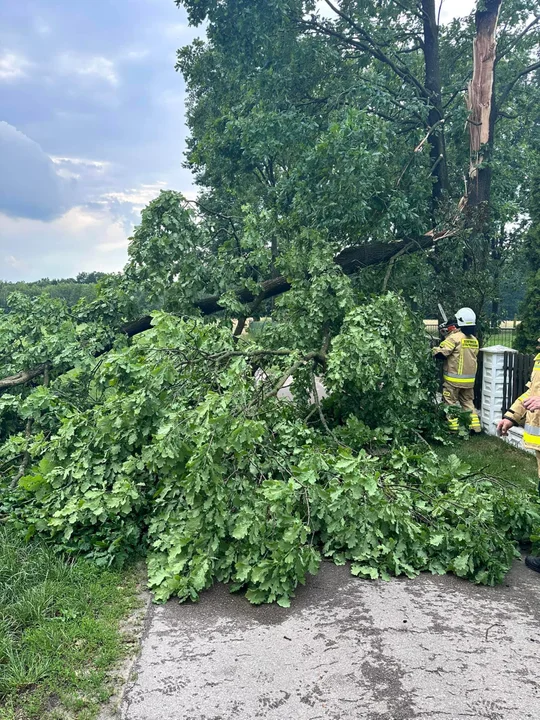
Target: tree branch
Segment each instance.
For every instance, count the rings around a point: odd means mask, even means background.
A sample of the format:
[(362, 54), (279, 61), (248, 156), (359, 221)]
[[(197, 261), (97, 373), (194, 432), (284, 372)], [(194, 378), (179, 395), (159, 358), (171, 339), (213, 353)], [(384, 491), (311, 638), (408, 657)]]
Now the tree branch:
[(333, 30), (326, 25), (314, 21), (308, 22), (302, 20), (300, 23), (313, 28), (319, 32), (336, 37), (364, 51), (390, 67), (400, 78), (415, 88), (424, 99), (429, 99), (429, 94), (424, 85), (415, 77), (407, 66), (402, 63), (398, 65), (381, 49), (381, 45), (363, 28), (359, 25), (349, 16), (342, 11), (329, 0), (323, 1), (344, 21), (363, 38), (363, 42), (349, 38)]
[[(396, 184), (396, 187), (399, 187), (401, 181), (414, 160), (416, 154), (421, 151), (424, 145), (428, 140), (433, 131), (437, 128), (436, 127), (445, 122), (444, 118), (442, 118), (433, 125), (417, 147), (415, 147), (414, 153), (409, 160), (405, 166)], [(392, 265), (394, 261), (393, 257), (390, 261)]]
[(318, 393), (315, 374), (312, 370), (311, 372), (311, 380), (312, 392), (315, 405), (321, 422), (328, 435), (330, 435), (336, 443), (338, 445), (342, 447), (348, 447), (340, 442), (337, 438), (334, 433), (329, 426), (323, 412)]
[(47, 362), (28, 370), (22, 371), (12, 376), (0, 379), (0, 390), (18, 386), (19, 385), (24, 384), (43, 374), (47, 366)]
[[(443, 110), (446, 110), (452, 103), (455, 99), (459, 93), (468, 91), (467, 90), (467, 85), (460, 87), (451, 94), (450, 99), (443, 104)], [(470, 79), (470, 75), (469, 73), (469, 77)]]
[[(19, 469), (16, 475), (14, 476), (10, 485), (10, 489), (12, 490), (16, 488), (20, 480), (25, 474), (31, 461), (31, 457), (29, 451), (29, 447), (32, 431), (34, 421), (33, 418), (28, 418), (26, 424), (25, 432), (26, 446)], [(49, 382), (49, 363), (45, 363), (43, 370), (44, 377), (43, 378), (43, 386), (48, 388)]]
[[(433, 230), (416, 239), (409, 238), (397, 243), (367, 243), (363, 245), (347, 247), (335, 256), (334, 261), (346, 275), (351, 275), (366, 267), (378, 265), (389, 261), (398, 253), (405, 254), (431, 248), (436, 242), (455, 236), (458, 230), (444, 231)], [(257, 295), (245, 288), (237, 291), (237, 299), (243, 303), (248, 303), (260, 298), (260, 302), (282, 294), (290, 290), (292, 285), (283, 275), (260, 283)], [(0, 390), (24, 384), (44, 373), (47, 363), (0, 380)], [(131, 338), (152, 328), (152, 317), (148, 315), (120, 327), (119, 332)], [(225, 310), (224, 306), (220, 304), (220, 295), (214, 295), (200, 300), (194, 303), (194, 309), (198, 309), (203, 315), (209, 315)], [(102, 355), (109, 351), (111, 347), (104, 347), (95, 357)]]
[(495, 61), (495, 65), (518, 45), (521, 41), (528, 33), (532, 28), (540, 22), (540, 16), (536, 16), (525, 28), (521, 33), (517, 36), (500, 52), (498, 52), (497, 57)]
[[(274, 396), (277, 396), (279, 392), (285, 385), (290, 377), (294, 376), (295, 372), (303, 365), (317, 358), (320, 354), (314, 351), (303, 356), (287, 369), (270, 391), (262, 395), (262, 400), (263, 402)], [(254, 399), (252, 403), (248, 406), (248, 410), (255, 406), (257, 399)]]
[(422, 50), (424, 46), (423, 43), (402, 50), (398, 50), (397, 49), (396, 54), (401, 55), (405, 54), (409, 54), (419, 51), (417, 50)]
[(407, 13), (411, 13), (420, 20), (422, 21), (423, 19), (422, 13), (419, 11), (415, 11), (405, 5), (398, 0), (392, 0), (392, 2), (403, 10)]
[(499, 110), (497, 114), (497, 119), (501, 119), (502, 118), (511, 120), (515, 120), (519, 118), (519, 115), (515, 114), (511, 114), (504, 111)]
[(520, 79), (526, 75), (536, 70), (540, 69), (540, 61), (532, 64), (522, 70), (511, 82), (507, 84), (497, 104), (499, 108), (504, 104), (513, 88)]
[(26, 423), (25, 433), (26, 445), (22, 460), (17, 473), (12, 479), (9, 489), (14, 490), (17, 486), (20, 480), (25, 474), (31, 459), (28, 451), (28, 447), (30, 440), (33, 423), (33, 419), (29, 418)]
[(403, 248), (398, 252), (390, 259), (383, 283), (382, 290), (384, 294), (387, 290), (388, 282), (389, 282), (394, 265), (398, 258), (406, 253), (410, 248), (410, 244)]
[[(371, 243), (346, 248), (335, 256), (334, 261), (346, 275), (354, 274), (363, 268), (387, 262), (398, 252), (406, 246), (410, 246), (406, 252), (416, 251), (432, 247), (435, 242), (455, 235), (457, 231), (448, 231), (440, 232), (432, 231), (417, 239), (407, 239), (397, 243)], [(291, 289), (291, 285), (285, 277), (281, 276), (260, 283), (262, 299), (268, 299), (284, 293)], [(216, 295), (196, 301), (195, 306), (206, 316), (226, 309), (219, 304), (220, 296)], [(243, 303), (251, 302), (255, 299), (251, 290), (243, 289), (238, 292), (237, 297), (239, 301)]]
[(239, 318), (237, 325), (234, 331), (233, 335), (237, 340), (243, 331), (248, 317), (252, 316), (260, 306), (264, 299), (263, 295), (261, 292), (254, 301), (246, 314)]

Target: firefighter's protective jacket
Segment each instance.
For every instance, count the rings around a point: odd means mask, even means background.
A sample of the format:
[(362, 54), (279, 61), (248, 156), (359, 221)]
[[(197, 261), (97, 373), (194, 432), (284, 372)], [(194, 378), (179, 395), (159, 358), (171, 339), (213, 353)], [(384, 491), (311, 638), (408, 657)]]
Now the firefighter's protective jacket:
[(477, 358), (479, 350), (478, 340), (473, 336), (467, 336), (458, 329), (447, 336), (440, 346), (433, 349), (433, 356), (441, 354), (445, 357), (443, 372), (444, 381), (452, 386), (460, 388), (473, 388), (477, 370)]
[(540, 396), (540, 353), (535, 358), (535, 362), (530, 381), (527, 386), (526, 392), (520, 396), (507, 412), (504, 417), (511, 420), (518, 425), (524, 425), (523, 443), (528, 449), (540, 450), (540, 411), (529, 411), (524, 407), (523, 402), (530, 397), (536, 396)]

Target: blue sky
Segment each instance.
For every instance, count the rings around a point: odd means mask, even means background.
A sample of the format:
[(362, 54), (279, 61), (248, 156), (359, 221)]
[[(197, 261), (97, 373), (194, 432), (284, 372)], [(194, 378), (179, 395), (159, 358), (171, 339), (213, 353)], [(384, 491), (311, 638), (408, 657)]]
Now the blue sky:
[[(182, 166), (186, 134), (184, 119), (184, 82), (174, 70), (176, 48), (188, 43), (201, 31), (187, 26), (185, 12), (171, 0), (0, 0), (0, 281), (74, 276), (81, 271), (118, 271), (125, 265), (128, 238), (142, 208), (165, 187), (194, 196), (191, 175)], [(443, 19), (470, 11), (473, 0), (446, 0), (443, 7)]]
[(0, 0), (0, 235), (0, 278), (9, 280), (72, 276), (80, 271), (121, 269), (126, 259), (127, 238), (143, 206), (166, 186), (192, 194), (191, 174), (181, 167), (185, 140), (183, 79), (174, 69), (176, 49), (192, 40), (199, 31), (187, 26), (185, 13), (170, 0)]

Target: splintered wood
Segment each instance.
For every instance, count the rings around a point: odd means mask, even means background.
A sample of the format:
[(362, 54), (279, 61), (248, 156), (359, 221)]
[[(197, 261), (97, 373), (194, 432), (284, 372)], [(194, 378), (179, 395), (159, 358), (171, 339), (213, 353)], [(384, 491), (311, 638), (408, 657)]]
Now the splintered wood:
[(476, 177), (483, 158), (481, 148), (490, 141), (490, 118), (492, 107), (492, 100), (494, 77), (494, 68), (496, 56), (496, 29), (502, 0), (486, 0), (485, 5), (485, 10), (476, 12), (476, 35), (473, 46), (473, 55), (474, 59), (473, 76), (468, 89), (468, 108), (470, 112), (469, 122), (471, 163), (470, 168), (470, 175), (471, 179)]

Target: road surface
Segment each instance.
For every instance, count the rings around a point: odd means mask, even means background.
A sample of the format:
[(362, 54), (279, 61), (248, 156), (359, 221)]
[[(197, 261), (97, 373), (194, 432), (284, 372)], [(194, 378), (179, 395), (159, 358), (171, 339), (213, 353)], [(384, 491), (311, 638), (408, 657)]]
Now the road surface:
[(346, 568), (324, 563), (319, 574), (299, 590), (289, 610), (274, 606), (250, 606), (242, 596), (232, 595), (221, 585), (203, 594), (200, 603), (179, 605), (176, 601), (151, 608), (133, 682), (127, 688), (121, 712), (123, 720), (433, 720), (468, 718), (498, 720), (540, 719), (540, 576), (517, 561), (504, 586), (493, 588), (478, 587), (450, 576), (372, 582), (351, 577)]

